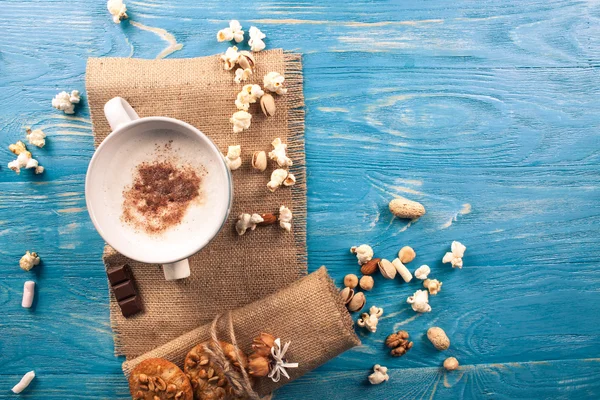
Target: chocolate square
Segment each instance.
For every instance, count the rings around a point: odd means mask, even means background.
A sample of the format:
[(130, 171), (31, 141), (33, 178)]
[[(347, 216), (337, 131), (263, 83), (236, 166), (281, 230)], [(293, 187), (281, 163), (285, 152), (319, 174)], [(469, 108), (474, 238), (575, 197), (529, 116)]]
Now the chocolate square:
[(112, 287), (119, 283), (123, 282), (127, 280), (131, 280), (132, 278), (131, 272), (128, 265), (125, 264), (120, 266), (112, 267), (107, 270), (107, 276)]
[(141, 301), (138, 296), (133, 296), (118, 302), (124, 317), (128, 317), (133, 315), (143, 310)]
[(115, 297), (118, 301), (124, 300), (129, 297), (137, 295), (136, 287), (131, 279), (113, 286), (113, 290)]

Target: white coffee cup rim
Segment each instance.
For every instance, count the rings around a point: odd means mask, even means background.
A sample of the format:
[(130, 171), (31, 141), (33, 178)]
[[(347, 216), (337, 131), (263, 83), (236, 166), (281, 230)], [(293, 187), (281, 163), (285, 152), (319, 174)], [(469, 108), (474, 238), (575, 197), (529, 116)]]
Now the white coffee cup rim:
[[(183, 121), (174, 118), (158, 116), (150, 116), (148, 117), (142, 117), (128, 122), (120, 126), (110, 133), (107, 136), (97, 148), (94, 153), (88, 166), (85, 183), (86, 203), (87, 209), (93, 224), (100, 235), (106, 242), (118, 252), (129, 258), (143, 263), (156, 264), (164, 264), (175, 263), (179, 261), (184, 260), (198, 252), (214, 239), (215, 236), (220, 232), (228, 217), (229, 211), (225, 215), (219, 229), (214, 230), (213, 234), (197, 244), (193, 249), (187, 252), (173, 255), (167, 255), (163, 258), (146, 258), (137, 254), (132, 256), (127, 246), (122, 246), (119, 241), (115, 241), (108, 235), (103, 230), (97, 219), (88, 194), (90, 190), (91, 183), (89, 178), (90, 174), (89, 172), (94, 168), (99, 155), (107, 144), (116, 137), (122, 135), (129, 130), (137, 125), (147, 123), (150, 121), (159, 121), (176, 124), (185, 128), (197, 134), (200, 139), (205, 139), (217, 154), (221, 154), (219, 149), (212, 140), (198, 129), (192, 125)], [(228, 197), (229, 210), (231, 208), (233, 192), (231, 175), (227, 173), (230, 189), (228, 192)], [(224, 167), (228, 170), (224, 159), (221, 157)]]

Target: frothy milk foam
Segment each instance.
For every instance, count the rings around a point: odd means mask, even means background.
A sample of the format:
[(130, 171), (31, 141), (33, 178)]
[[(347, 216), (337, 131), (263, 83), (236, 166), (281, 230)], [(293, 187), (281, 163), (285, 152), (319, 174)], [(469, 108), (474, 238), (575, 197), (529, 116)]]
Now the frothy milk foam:
[[(177, 246), (189, 247), (185, 244), (191, 240), (201, 242), (220, 228), (229, 207), (229, 180), (224, 178), (220, 164), (224, 162), (192, 133), (160, 129), (144, 131), (129, 140), (127, 146), (120, 148), (113, 154), (107, 171), (120, 171), (116, 176), (103, 176), (103, 194), (106, 216), (110, 222), (122, 230), (122, 236), (133, 246), (145, 246), (150, 252), (154, 246), (162, 247), (166, 245), (174, 251), (178, 251)], [(165, 160), (165, 157), (180, 165), (188, 165), (195, 169), (202, 178), (200, 189), (200, 200), (191, 202), (182, 221), (160, 233), (150, 234), (134, 227), (122, 220), (124, 193), (131, 186), (136, 174), (136, 169), (141, 163)]]

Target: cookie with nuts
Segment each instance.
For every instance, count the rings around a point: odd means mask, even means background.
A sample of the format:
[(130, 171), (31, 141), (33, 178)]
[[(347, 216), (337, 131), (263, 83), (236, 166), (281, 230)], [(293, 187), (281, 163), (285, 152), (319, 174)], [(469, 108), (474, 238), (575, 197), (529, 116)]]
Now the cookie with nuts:
[[(218, 400), (233, 397), (233, 390), (222, 369), (211, 359), (211, 355), (207, 350), (207, 345), (212, 349), (210, 342), (204, 342), (192, 348), (186, 357), (185, 361), (184, 370), (192, 385), (195, 400)], [(220, 341), (219, 343), (223, 352), (229, 361), (238, 371), (242, 368), (246, 368), (247, 364), (247, 357), (240, 351), (240, 358), (237, 357), (234, 346), (230, 343)]]
[(188, 379), (181, 369), (174, 364), (166, 360), (158, 358), (153, 358), (142, 361), (132, 372), (129, 377), (129, 387), (133, 400), (193, 400), (193, 396), (192, 387)]

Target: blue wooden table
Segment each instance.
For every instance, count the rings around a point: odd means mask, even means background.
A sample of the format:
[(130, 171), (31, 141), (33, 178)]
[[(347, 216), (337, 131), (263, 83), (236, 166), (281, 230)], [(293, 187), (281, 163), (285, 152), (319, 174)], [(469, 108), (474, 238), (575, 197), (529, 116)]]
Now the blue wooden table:
[[(308, 179), (308, 242), (310, 271), (324, 264), (338, 281), (358, 267), (348, 247), (369, 242), (378, 254), (390, 259), (402, 245), (412, 245), (418, 253), (411, 267), (427, 263), (444, 285), (441, 293), (431, 299), (432, 313), (416, 315), (404, 301), (418, 286), (377, 278), (367, 303), (386, 309), (377, 334), (360, 333), (363, 344), (277, 392), (275, 399), (329, 398), (333, 399), (592, 398), (600, 397), (600, 234), (599, 171), (600, 151), (600, 2), (583, 0), (327, 1), (290, 0), (253, 2), (144, 0), (127, 2), (131, 20), (113, 24), (104, 1), (3, 0), (0, 4), (0, 305), (0, 398), (17, 398), (9, 390), (24, 373), (34, 368), (38, 376), (22, 397), (41, 399), (128, 399), (127, 383), (113, 354), (106, 281), (101, 260), (103, 242), (88, 218), (84, 196), (84, 175), (94, 149), (89, 112), (83, 91), (86, 57), (195, 57), (223, 52), (227, 46), (215, 41), (215, 33), (234, 17), (267, 33), (267, 45), (304, 53)], [(47, 147), (33, 151), (46, 170), (43, 175), (15, 174), (5, 166), (13, 157), (7, 146), (24, 137), (25, 127), (41, 128), (48, 134)], [(429, 212), (412, 226), (391, 217), (386, 204), (393, 195), (403, 195), (423, 203)], [(382, 345), (386, 334), (400, 328), (410, 331), (415, 347), (403, 358), (391, 358)], [(66, 116), (49, 105), (57, 91), (82, 89), (84, 99), (74, 116)], [(464, 269), (455, 271), (440, 262), (452, 239), (467, 245)], [(443, 326), (453, 342), (446, 354), (433, 350), (423, 335), (431, 325)], [(32, 278), (37, 281), (37, 303), (29, 311), (19, 306), (24, 281)], [(39, 251), (44, 263), (27, 274), (19, 269), (18, 260), (27, 249)], [(390, 367), (390, 382), (372, 387), (365, 380), (376, 362)], [(439, 369), (445, 356), (456, 356), (463, 367), (449, 374)]]

